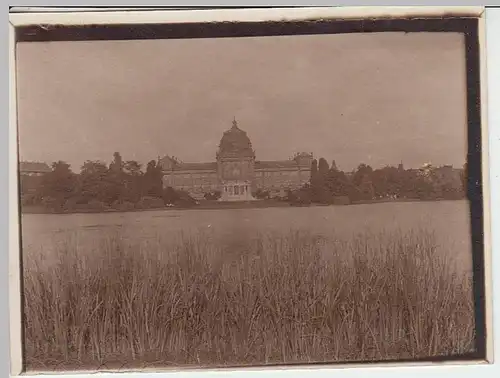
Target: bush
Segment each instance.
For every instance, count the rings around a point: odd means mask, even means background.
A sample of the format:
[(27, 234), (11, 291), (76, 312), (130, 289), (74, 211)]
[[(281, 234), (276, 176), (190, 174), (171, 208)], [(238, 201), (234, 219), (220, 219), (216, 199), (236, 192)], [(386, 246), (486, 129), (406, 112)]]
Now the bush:
[(166, 187), (165, 189), (164, 187), (162, 194), (163, 200), (165, 205), (172, 204), (173, 204), (179, 199), (179, 195), (176, 190), (171, 187)]
[(64, 202), (56, 198), (48, 196), (41, 198), (41, 203), (44, 208), (50, 211), (55, 212), (59, 212), (63, 210), (63, 208)]
[(213, 192), (205, 193), (204, 198), (207, 200), (213, 200), (211, 201), (219, 200), (221, 197), (221, 192), (219, 191), (211, 191)]
[(184, 207), (191, 207), (196, 205), (197, 201), (186, 192), (184, 191), (177, 191), (178, 196), (175, 202), (176, 207), (177, 206)]
[(260, 200), (270, 199), (270, 195), (271, 196), (269, 191), (266, 191), (259, 188), (253, 193), (251, 194), (257, 199), (262, 199)]
[(78, 205), (76, 199), (72, 198), (71, 198), (67, 200), (66, 200), (63, 207), (65, 211), (74, 211), (77, 207)]
[(135, 204), (131, 202), (127, 201), (119, 200), (117, 201), (116, 201), (112, 204), (112, 208), (116, 210), (123, 211), (130, 211), (135, 209)]
[(350, 204), (350, 200), (349, 197), (345, 196), (337, 196), (333, 198), (333, 204), (338, 205), (348, 205)]
[(89, 201), (86, 207), (91, 210), (105, 210), (109, 208), (109, 205), (101, 201), (94, 199), (93, 199)]
[(137, 208), (142, 209), (148, 209), (163, 208), (165, 205), (164, 200), (160, 198), (145, 196), (140, 199), (140, 200), (136, 205)]
[(31, 206), (36, 205), (36, 196), (32, 194), (25, 194), (21, 195), (21, 204), (24, 206)]
[(305, 205), (309, 205), (312, 203), (310, 189), (308, 188), (302, 188), (299, 190), (293, 191), (289, 191), (288, 194), (287, 198), (288, 202), (292, 205), (302, 206)]

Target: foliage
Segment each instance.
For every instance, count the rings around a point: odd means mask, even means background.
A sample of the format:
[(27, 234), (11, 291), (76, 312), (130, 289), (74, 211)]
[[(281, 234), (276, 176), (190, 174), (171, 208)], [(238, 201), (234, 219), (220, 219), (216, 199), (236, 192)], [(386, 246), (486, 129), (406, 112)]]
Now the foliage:
[(296, 191), (288, 190), (286, 200), (292, 204), (293, 205), (299, 206), (308, 205), (312, 203), (311, 194), (311, 192), (308, 186), (306, 186), (300, 189), (301, 190)]
[(22, 203), (26, 206), (32, 206), (41, 205), (49, 211), (58, 212), (81, 210), (88, 210), (101, 211), (109, 209), (122, 210), (131, 210), (137, 208), (155, 208), (162, 207), (166, 204), (178, 204), (189, 206), (196, 202), (186, 193), (181, 193), (171, 188), (163, 188), (162, 176), (162, 166), (155, 161), (150, 161), (146, 168), (146, 172), (142, 172), (140, 163), (132, 160), (124, 162), (119, 152), (114, 152), (112, 161), (108, 166), (105, 162), (88, 160), (84, 162), (78, 175), (72, 172), (69, 164), (59, 161), (52, 164), (52, 170), (41, 177), (21, 177), (21, 184)]
[(258, 188), (253, 194), (256, 199), (267, 200), (265, 199), (270, 199), (271, 195), (269, 191), (268, 190), (264, 190), (260, 188)]
[(136, 204), (136, 208), (141, 209), (149, 209), (160, 208), (164, 206), (164, 202), (162, 198), (147, 196), (141, 198), (139, 202)]
[(197, 204), (196, 200), (191, 197), (187, 192), (180, 190), (175, 190), (176, 194), (176, 197), (175, 204), (182, 207), (189, 207), (193, 206)]
[(160, 198), (162, 197), (163, 188), (162, 179), (162, 170), (161, 165), (156, 163), (156, 161), (152, 160), (147, 164), (146, 171), (143, 178), (143, 188), (142, 193), (145, 195)]
[[(82, 166), (79, 174), (73, 173), (67, 163), (59, 161), (52, 164), (52, 171), (40, 177), (21, 177), (22, 204), (26, 206), (41, 205), (54, 212), (70, 211), (87, 207), (93, 209), (97, 208), (96, 201), (102, 204), (101, 208), (126, 209), (151, 207), (150, 201), (144, 199), (149, 197), (163, 200), (163, 205), (193, 206), (197, 202), (187, 193), (171, 188), (163, 188), (163, 174), (161, 165), (154, 160), (148, 162), (144, 173), (140, 164), (134, 160), (123, 161), (119, 152), (114, 152), (112, 162), (108, 165), (100, 161), (86, 161)], [(324, 157), (312, 160), (310, 180), (308, 184), (298, 190), (288, 191), (286, 200), (295, 205), (304, 205), (312, 203), (331, 204), (350, 202), (381, 200), (411, 200), (460, 199), (465, 198), (467, 182), (467, 165), (465, 164), (458, 176), (458, 185), (443, 178), (442, 168), (428, 166), (421, 170), (387, 166), (375, 170), (369, 165), (362, 163), (354, 171), (346, 173), (338, 169), (335, 160), (330, 166)], [(253, 194), (256, 199), (270, 199), (270, 194), (268, 190), (257, 189)], [(205, 200), (217, 200), (222, 195), (218, 190), (205, 194)], [(154, 201), (154, 207), (160, 207), (160, 201)]]
[(42, 198), (47, 197), (52, 197), (54, 203), (61, 204), (67, 199), (74, 195), (74, 191), (76, 186), (76, 175), (70, 170), (70, 165), (62, 161), (53, 162), (51, 172), (47, 173), (43, 176), (38, 197)]
[(207, 200), (217, 200), (221, 198), (221, 191), (216, 191), (218, 190), (210, 192), (209, 192), (204, 195), (204, 198)]
[(411, 169), (405, 170), (400, 164), (399, 168), (387, 166), (375, 170), (367, 164), (361, 164), (352, 172), (348, 174), (338, 169), (334, 160), (330, 168), (325, 158), (320, 158), (319, 161), (314, 160), (312, 164), (310, 184), (288, 195), (289, 201), (297, 204), (298, 193), (308, 191), (311, 201), (315, 203), (326, 204), (336, 203), (338, 198), (348, 197), (350, 201), (369, 201), (377, 199), (408, 199), (412, 200), (455, 199), (461, 199), (465, 197), (466, 174), (465, 169), (459, 173), (459, 184), (440, 178), (439, 169), (444, 169), (450, 171), (450, 167), (437, 168), (427, 167), (425, 171)]
[(113, 183), (111, 179), (112, 175), (108, 174), (108, 168), (105, 163), (98, 161), (86, 161), (81, 168), (80, 179), (80, 196), (85, 203), (94, 200), (105, 202), (112, 202), (116, 199), (108, 197), (114, 197), (115, 188), (111, 186)]

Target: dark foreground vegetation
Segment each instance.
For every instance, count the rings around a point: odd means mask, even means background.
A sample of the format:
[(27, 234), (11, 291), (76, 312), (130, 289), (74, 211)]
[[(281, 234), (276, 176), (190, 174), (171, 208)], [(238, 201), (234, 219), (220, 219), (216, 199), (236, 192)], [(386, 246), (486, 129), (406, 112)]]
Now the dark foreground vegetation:
[(120, 235), (110, 236), (96, 248), (80, 246), (70, 239), (51, 253), (24, 252), (25, 349), (27, 370), (102, 369), (190, 366), (215, 366), (342, 361), (365, 361), (457, 355), (473, 351), (474, 342), (474, 311), (471, 287), (473, 278), (455, 269), (452, 255), (437, 248), (432, 233), (420, 231), (407, 234), (360, 234), (349, 240), (328, 239), (304, 233), (265, 235), (223, 243), (202, 234), (190, 237), (180, 235), (176, 242), (159, 238), (146, 246), (124, 242)]
[(160, 208), (170, 205), (175, 205), (183, 207), (191, 207), (197, 203), (188, 193), (170, 188), (163, 188), (161, 166), (154, 160), (149, 162), (144, 173), (140, 164), (135, 161), (122, 161), (120, 153), (114, 153), (114, 159), (109, 165), (99, 161), (86, 161), (81, 168), (80, 173), (74, 173), (71, 169), (70, 165), (62, 161), (52, 163), (52, 170), (40, 176), (21, 176), (21, 205), (25, 208), (34, 208), (41, 212), (66, 212), (115, 210), (124, 211)]
[[(53, 163), (51, 171), (39, 176), (21, 175), (21, 202), (25, 212), (50, 212), (55, 213), (76, 212), (126, 211), (163, 208), (167, 207), (188, 208), (201, 205), (198, 201), (191, 197), (187, 192), (169, 187), (163, 188), (161, 164), (153, 160), (148, 163), (144, 172), (137, 161), (123, 161), (120, 153), (115, 153), (113, 161), (109, 165), (99, 161), (85, 161), (79, 173), (74, 173), (68, 164), (61, 161)], [(356, 170), (349, 172), (339, 170), (334, 161), (330, 166), (325, 159), (313, 160), (309, 183), (296, 190), (283, 190), (279, 193), (265, 190), (257, 190), (252, 194), (258, 199), (278, 202), (285, 202), (291, 205), (330, 204), (344, 205), (352, 203), (382, 201), (435, 200), (453, 200), (465, 198), (466, 189), (466, 167), (459, 169), (448, 166), (439, 167), (425, 166), (420, 169), (404, 169), (403, 166), (374, 169), (368, 165), (360, 164)], [(207, 192), (201, 202), (215, 204), (220, 197), (220, 191)]]
[(466, 198), (466, 166), (462, 169), (457, 169), (450, 166), (434, 167), (428, 164), (418, 169), (405, 169), (401, 164), (397, 167), (388, 166), (374, 170), (370, 165), (360, 164), (356, 170), (347, 173), (339, 170), (333, 161), (331, 167), (323, 157), (318, 160), (314, 160), (312, 165), (310, 182), (300, 189), (292, 192), (288, 192), (286, 199), (293, 204), (336, 204), (343, 205), (353, 203), (394, 200), (398, 201), (419, 200), (457, 200)]

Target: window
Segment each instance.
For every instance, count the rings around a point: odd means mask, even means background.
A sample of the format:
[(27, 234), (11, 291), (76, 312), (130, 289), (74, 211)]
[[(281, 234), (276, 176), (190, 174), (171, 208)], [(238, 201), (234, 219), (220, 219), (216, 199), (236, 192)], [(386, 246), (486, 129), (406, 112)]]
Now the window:
[(234, 188), (234, 193), (235, 195), (239, 195), (239, 186), (235, 185)]

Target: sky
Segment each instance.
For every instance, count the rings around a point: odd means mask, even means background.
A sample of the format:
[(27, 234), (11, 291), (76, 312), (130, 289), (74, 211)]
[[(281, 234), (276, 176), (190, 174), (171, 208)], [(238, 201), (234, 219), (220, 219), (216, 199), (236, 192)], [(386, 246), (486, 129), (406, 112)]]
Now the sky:
[(335, 160), (339, 169), (350, 170), (363, 163), (378, 167), (403, 163), (407, 167), (417, 167), (425, 163), (463, 165), (466, 154), (466, 73), (463, 35), (454, 33), (384, 33), (203, 39), (63, 42), (24, 42), (17, 45), (18, 121), (21, 159), (33, 161), (67, 161), (76, 172), (85, 160), (111, 161), (116, 150), (126, 160), (137, 160), (144, 164), (158, 156), (173, 155), (185, 162), (214, 161), (216, 150), (223, 132), (230, 128), (234, 117), (250, 137), (258, 160), (284, 160), (301, 151), (313, 152), (315, 156)]

